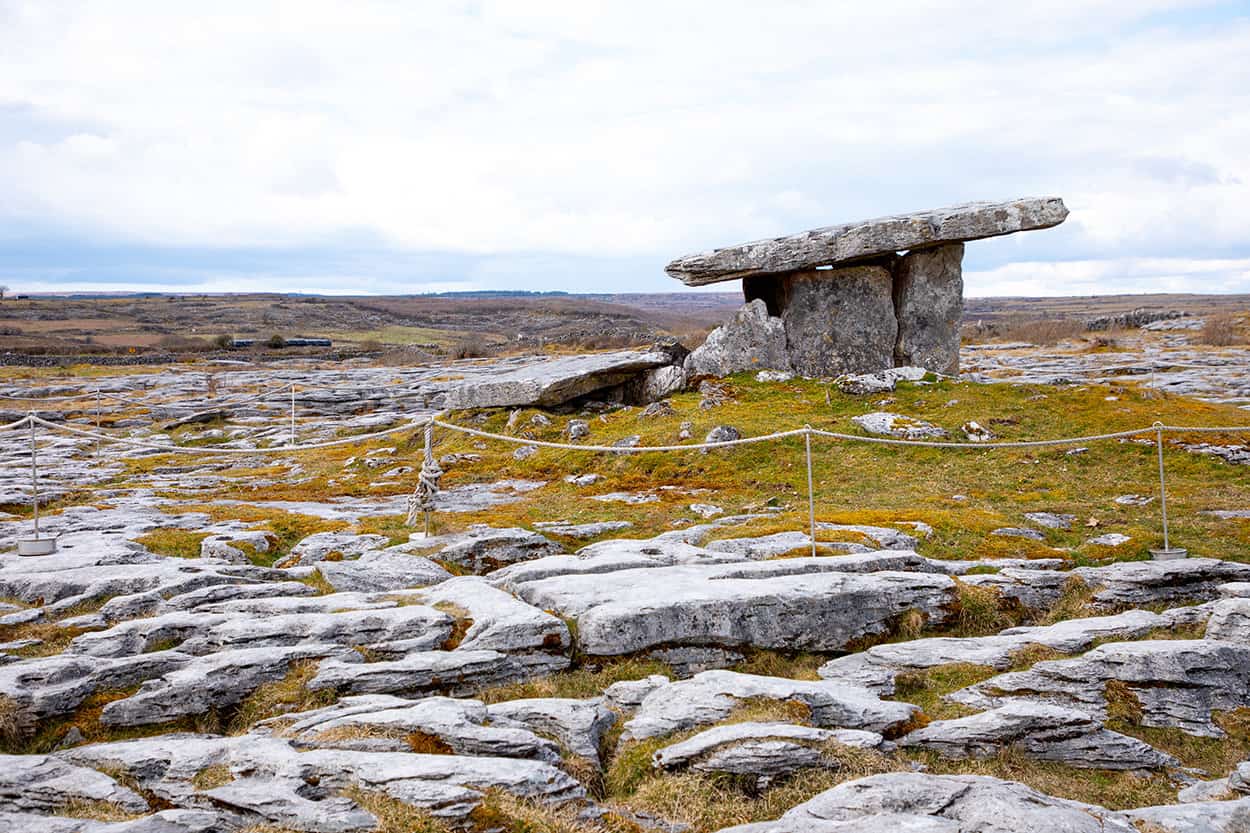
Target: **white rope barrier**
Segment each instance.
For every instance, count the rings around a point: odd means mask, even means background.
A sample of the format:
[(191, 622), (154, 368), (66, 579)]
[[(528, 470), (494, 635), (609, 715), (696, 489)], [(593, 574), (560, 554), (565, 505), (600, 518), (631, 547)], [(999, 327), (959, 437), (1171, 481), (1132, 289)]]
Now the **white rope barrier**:
[(172, 444), (149, 442), (109, 435), (48, 421), (32, 414), (27, 418), (50, 429), (128, 446), (171, 453), (181, 453), (210, 455), (231, 454), (246, 455), (295, 453), (355, 444), (377, 438), (424, 427), (429, 420), (420, 420), (378, 431), (325, 442), (294, 446), (290, 445), (251, 449), (177, 446)]

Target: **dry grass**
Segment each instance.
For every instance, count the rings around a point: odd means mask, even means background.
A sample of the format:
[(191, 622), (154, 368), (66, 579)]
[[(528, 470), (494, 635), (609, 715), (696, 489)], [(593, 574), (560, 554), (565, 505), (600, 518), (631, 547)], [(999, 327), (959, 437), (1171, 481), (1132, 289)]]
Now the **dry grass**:
[(1229, 346), (1243, 344), (1248, 341), (1242, 319), (1232, 314), (1213, 315), (1205, 319), (1204, 324), (1196, 339), (1197, 343), (1210, 346)]
[(1250, 759), (1250, 708), (1242, 708), (1233, 711), (1213, 714), (1213, 722), (1225, 732), (1225, 738), (1201, 737), (1187, 734), (1177, 729), (1140, 726), (1139, 723), (1112, 718), (1107, 724), (1108, 728), (1136, 737), (1178, 758), (1185, 766), (1201, 771), (1209, 778), (1225, 777), (1242, 761)]
[(196, 790), (210, 790), (231, 783), (234, 777), (229, 767), (221, 764), (211, 765), (200, 771), (192, 778), (191, 783)]
[(896, 677), (894, 699), (909, 702), (920, 707), (926, 720), (942, 720), (962, 717), (975, 713), (974, 709), (946, 701), (943, 696), (990, 678), (998, 673), (992, 667), (967, 663), (951, 663), (926, 669), (901, 673)]
[(819, 680), (818, 670), (827, 660), (827, 656), (806, 652), (793, 653), (762, 649), (746, 650), (746, 658), (731, 669), (741, 673), (764, 676), (813, 681)]
[(599, 695), (610, 685), (617, 682), (642, 679), (654, 673), (672, 677), (672, 669), (657, 661), (631, 658), (604, 662), (596, 666), (586, 666), (573, 670), (556, 673), (543, 678), (486, 689), (477, 694), (477, 698), (488, 704), (518, 699), (539, 698), (573, 698), (582, 699)]
[(996, 634), (1007, 628), (1020, 624), (1022, 611), (1018, 607), (1009, 603), (996, 588), (988, 586), (977, 586), (955, 579), (957, 597), (953, 635), (961, 637), (976, 637)]
[(983, 775), (1021, 782), (1048, 795), (1119, 809), (1175, 803), (1177, 787), (1161, 773), (1144, 776), (1130, 772), (1075, 768), (1054, 763), (1033, 760), (1011, 749), (1007, 749), (995, 756), (983, 759), (949, 760), (930, 752), (911, 752), (906, 757), (924, 764), (932, 774), (962, 774)]
[(259, 721), (283, 714), (308, 710), (330, 705), (338, 698), (331, 690), (310, 691), (306, 685), (317, 672), (318, 660), (309, 659), (292, 663), (286, 675), (280, 680), (263, 685), (254, 691), (240, 703), (231, 716), (227, 726), (227, 733), (234, 735), (243, 734)]
[(1092, 599), (1097, 589), (1090, 587), (1077, 577), (1072, 575), (1063, 585), (1060, 596), (1048, 611), (1036, 618), (1039, 625), (1048, 625), (1063, 621), (1088, 617), (1094, 614)]
[(154, 553), (168, 557), (195, 558), (200, 557), (200, 546), (202, 541), (209, 537), (209, 533), (194, 532), (176, 527), (159, 528), (133, 539)]
[(373, 815), (377, 820), (376, 833), (450, 833), (454, 829), (445, 822), (431, 815), (428, 811), (412, 806), (379, 792), (367, 791), (358, 787), (353, 787), (343, 791), (346, 796)]
[(56, 815), (65, 817), (103, 822), (124, 822), (143, 818), (144, 814), (132, 813), (127, 811), (115, 804), (106, 801), (79, 799), (71, 799), (55, 811)]

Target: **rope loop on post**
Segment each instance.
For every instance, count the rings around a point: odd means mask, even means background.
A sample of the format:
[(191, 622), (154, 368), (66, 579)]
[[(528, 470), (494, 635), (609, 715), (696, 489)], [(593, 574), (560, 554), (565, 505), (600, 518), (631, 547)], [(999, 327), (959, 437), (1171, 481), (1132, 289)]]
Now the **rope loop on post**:
[(425, 514), (427, 535), (429, 530), (429, 517), (434, 510), (439, 488), (439, 483), (444, 472), (438, 465), (433, 452), (433, 421), (424, 426), (424, 438), (423, 461), (416, 488), (408, 500), (408, 512), (406, 522), (409, 526), (415, 525), (418, 514)]

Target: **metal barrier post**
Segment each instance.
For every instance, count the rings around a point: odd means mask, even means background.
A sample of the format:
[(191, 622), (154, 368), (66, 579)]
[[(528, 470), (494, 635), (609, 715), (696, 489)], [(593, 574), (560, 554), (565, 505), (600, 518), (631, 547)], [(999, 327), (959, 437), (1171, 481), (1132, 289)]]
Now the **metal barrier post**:
[(1164, 540), (1162, 549), (1151, 549), (1150, 553), (1155, 560), (1171, 560), (1185, 557), (1188, 551), (1184, 548), (1171, 548), (1170, 543), (1163, 447), (1163, 433), (1164, 425), (1160, 422), (1154, 422), (1159, 476), (1159, 487), (1161, 506), (1161, 514)]
[(290, 417), (290, 445), (296, 445), (296, 417), (295, 413), (296, 405), (296, 385), (292, 383), (291, 388)]
[(30, 442), (30, 458), (32, 493), (33, 519), (35, 536), (37, 540), (40, 536), (39, 499), (39, 492), (37, 462), (36, 424), (33, 418), (28, 419)]
[(807, 486), (809, 510), (809, 530), (812, 556), (816, 557), (816, 527), (814, 509), (814, 495), (811, 450), (811, 425), (805, 425), (804, 430)]
[[(101, 393), (98, 383), (95, 390), (95, 427), (98, 434), (101, 430)], [(98, 458), (100, 453), (101, 445), (100, 441), (97, 437), (95, 444), (94, 456)]]

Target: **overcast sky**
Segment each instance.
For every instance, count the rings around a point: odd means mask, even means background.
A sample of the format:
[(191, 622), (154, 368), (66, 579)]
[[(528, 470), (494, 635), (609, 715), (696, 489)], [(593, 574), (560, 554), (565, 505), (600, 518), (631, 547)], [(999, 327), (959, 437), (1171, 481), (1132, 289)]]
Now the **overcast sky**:
[(113, 289), (404, 292), (480, 289), (659, 292), (681, 288), (662, 268), (680, 254), (829, 224), (979, 199), (1061, 195), (1073, 213), (1063, 227), (969, 244), (964, 264), (967, 295), (1043, 295), (1151, 291), (1250, 292), (1250, 2), (1134, 0), (713, 2), (313, 2), (0, 2), (0, 282), (21, 290)]

